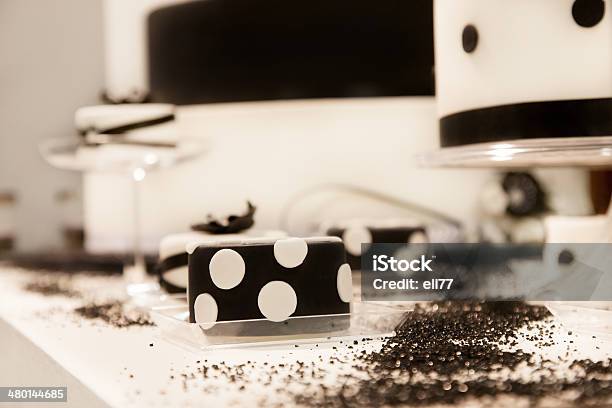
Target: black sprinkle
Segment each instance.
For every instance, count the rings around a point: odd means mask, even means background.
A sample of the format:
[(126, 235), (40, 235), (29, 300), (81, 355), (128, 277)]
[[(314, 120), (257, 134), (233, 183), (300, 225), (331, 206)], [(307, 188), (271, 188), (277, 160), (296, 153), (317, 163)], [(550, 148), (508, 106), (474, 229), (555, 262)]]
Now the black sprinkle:
[(70, 278), (61, 277), (52, 275), (41, 275), (24, 285), (24, 290), (46, 296), (61, 296), (71, 298), (77, 298), (83, 296), (78, 290), (74, 289)]
[(154, 324), (150, 319), (148, 314), (134, 310), (125, 310), (123, 303), (119, 301), (105, 303), (92, 303), (75, 309), (76, 313), (83, 318), (92, 320), (97, 319), (101, 320), (106, 323), (117, 328), (122, 328), (134, 326), (153, 326)]

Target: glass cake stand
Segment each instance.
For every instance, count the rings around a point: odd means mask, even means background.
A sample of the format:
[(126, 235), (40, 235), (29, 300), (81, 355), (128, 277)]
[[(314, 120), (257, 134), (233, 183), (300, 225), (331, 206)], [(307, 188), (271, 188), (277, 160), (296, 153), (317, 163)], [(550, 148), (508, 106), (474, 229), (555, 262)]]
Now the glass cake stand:
[(43, 158), (52, 166), (60, 169), (83, 172), (90, 172), (122, 175), (131, 181), (132, 197), (132, 223), (131, 227), (132, 245), (132, 261), (126, 261), (123, 272), (128, 294), (132, 296), (144, 295), (156, 292), (160, 289), (157, 283), (146, 279), (146, 268), (144, 254), (141, 247), (141, 234), (140, 185), (149, 173), (166, 169), (197, 158), (205, 153), (206, 147), (203, 141), (190, 139), (182, 139), (174, 145), (150, 144), (121, 144), (111, 143), (93, 146), (86, 145), (79, 139), (60, 138), (46, 140), (39, 145), (39, 150)]
[(536, 166), (548, 167), (561, 166), (581, 166), (593, 168), (604, 167), (612, 167), (612, 137), (607, 136), (603, 137), (584, 137), (536, 139), (473, 144), (463, 146), (442, 148), (436, 151), (424, 153), (417, 156), (418, 163), (423, 166), (442, 167), (484, 168), (510, 168)]

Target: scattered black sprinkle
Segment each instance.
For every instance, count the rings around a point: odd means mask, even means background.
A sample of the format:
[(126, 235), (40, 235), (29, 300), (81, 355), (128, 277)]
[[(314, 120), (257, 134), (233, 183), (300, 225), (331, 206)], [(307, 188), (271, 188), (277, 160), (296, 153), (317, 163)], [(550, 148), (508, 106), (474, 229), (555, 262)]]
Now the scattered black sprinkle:
[(558, 263), (564, 265), (569, 265), (573, 263), (575, 259), (573, 252), (567, 249), (563, 249), (559, 254), (558, 259)]
[[(208, 365), (207, 360), (177, 376), (185, 391), (204, 380), (203, 392), (218, 393), (218, 388), (210, 385), (210, 380), (215, 380), (241, 391), (251, 387), (269, 387), (271, 396), (285, 395), (289, 405), (324, 407), (347, 407), (457, 405), (476, 400), (487, 406), (495, 406), (498, 397), (510, 398), (517, 405), (537, 406), (543, 402), (557, 406), (600, 406), (612, 403), (612, 361), (570, 360), (549, 361), (520, 349), (519, 340), (523, 339), (540, 348), (554, 346), (555, 325), (547, 324), (552, 317), (545, 308), (517, 302), (481, 303), (445, 302), (417, 306), (415, 310), (406, 314), (392, 336), (382, 340), (382, 346), (374, 351), (361, 350), (357, 346), (381, 339), (361, 338), (345, 348), (332, 347), (333, 354), (306, 362), (297, 359), (274, 364), (248, 361), (242, 364), (217, 363)], [(511, 374), (524, 369), (531, 371), (530, 381)], [(328, 377), (331, 366), (341, 370), (341, 377)], [(270, 401), (263, 397), (256, 402), (267, 407)]]
[(76, 308), (75, 311), (80, 317), (91, 320), (98, 319), (116, 328), (122, 328), (134, 326), (153, 326), (154, 324), (150, 319), (147, 313), (142, 312), (135, 310), (126, 310), (123, 303), (119, 301), (104, 303), (92, 303)]
[(83, 295), (73, 287), (71, 279), (64, 277), (52, 275), (40, 275), (23, 285), (23, 290), (30, 292), (39, 294), (45, 296), (61, 296), (71, 298), (77, 298)]
[(420, 306), (406, 317), (396, 330), (396, 335), (386, 340), (380, 351), (364, 355), (354, 365), (361, 375), (348, 378), (340, 388), (296, 396), (296, 402), (318, 406), (391, 406), (409, 403), (413, 405), (456, 404), (470, 398), (495, 397), (503, 395), (528, 399), (534, 406), (544, 397), (559, 397), (570, 393), (569, 402), (578, 406), (612, 397), (612, 379), (592, 378), (593, 373), (610, 373), (610, 362), (575, 361), (572, 365), (582, 371), (574, 380), (555, 380), (549, 376), (536, 381), (519, 381), (508, 376), (493, 380), (491, 374), (505, 370), (513, 371), (520, 366), (527, 366), (535, 371), (553, 370), (545, 362), (537, 361), (534, 355), (521, 350), (505, 351), (501, 346), (517, 346), (518, 329), (526, 326), (536, 330), (536, 334), (528, 334), (526, 338), (542, 347), (552, 345), (550, 330), (536, 324), (550, 317), (547, 309), (516, 302), (495, 303), (446, 303), (429, 306)]

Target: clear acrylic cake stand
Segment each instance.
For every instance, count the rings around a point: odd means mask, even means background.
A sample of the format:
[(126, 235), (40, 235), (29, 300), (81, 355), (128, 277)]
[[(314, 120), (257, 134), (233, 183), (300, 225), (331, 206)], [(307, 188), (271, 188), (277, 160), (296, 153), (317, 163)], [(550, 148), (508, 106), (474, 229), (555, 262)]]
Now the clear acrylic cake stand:
[[(297, 344), (310, 345), (344, 341), (345, 345), (364, 338), (380, 340), (392, 335), (395, 329), (403, 320), (407, 311), (414, 309), (414, 303), (397, 303), (352, 301), (350, 313), (324, 315), (292, 316), (282, 322), (271, 322), (265, 318), (204, 323), (190, 323), (188, 302), (185, 295), (161, 295), (157, 302), (148, 309), (151, 318), (159, 329), (162, 338), (188, 350), (211, 350), (219, 348), (236, 348), (267, 347), (280, 348)], [(295, 329), (288, 332), (288, 328)]]
[(123, 175), (131, 181), (132, 197), (132, 223), (131, 227), (132, 245), (132, 261), (126, 261), (123, 271), (123, 277), (126, 283), (127, 292), (131, 296), (136, 296), (154, 293), (160, 289), (156, 281), (147, 280), (146, 268), (144, 255), (141, 245), (141, 230), (140, 185), (149, 173), (171, 167), (197, 158), (205, 153), (205, 145), (201, 140), (182, 139), (173, 147), (164, 146), (130, 145), (109, 144), (93, 147), (84, 145), (80, 139), (62, 138), (46, 140), (39, 145), (39, 150), (43, 158), (51, 165), (60, 169), (83, 172), (91, 172)]
[[(456, 147), (442, 148), (436, 151), (419, 154), (416, 158), (421, 166), (430, 167), (461, 168), (498, 168), (503, 169), (537, 167), (556, 167), (569, 166), (596, 169), (601, 168), (612, 168), (612, 136), (582, 137), (520, 140), (474, 144)], [(612, 339), (612, 302), (567, 302), (559, 301), (546, 304), (551, 313), (567, 327), (571, 327), (578, 332), (584, 332)], [(612, 231), (612, 201), (607, 213), (608, 221), (605, 227), (608, 231)], [(612, 236), (612, 234), (603, 234), (599, 231), (593, 231), (593, 236)]]

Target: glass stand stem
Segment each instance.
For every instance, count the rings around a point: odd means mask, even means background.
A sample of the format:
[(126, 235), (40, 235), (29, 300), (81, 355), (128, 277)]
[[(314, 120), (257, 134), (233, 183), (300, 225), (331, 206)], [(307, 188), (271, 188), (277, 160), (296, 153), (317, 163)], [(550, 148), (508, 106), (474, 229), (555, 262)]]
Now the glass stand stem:
[(132, 252), (133, 258), (125, 265), (123, 275), (127, 285), (128, 294), (132, 295), (138, 295), (157, 290), (160, 287), (155, 283), (147, 280), (146, 264), (141, 241), (142, 237), (141, 233), (142, 229), (141, 192), (141, 185), (146, 175), (146, 171), (142, 168), (138, 167), (133, 170), (131, 176), (132, 202)]
[[(135, 269), (136, 269), (144, 273), (146, 268), (144, 256), (141, 244), (141, 229), (142, 225), (140, 204), (141, 204), (140, 196), (141, 196), (140, 180), (134, 180), (132, 183), (133, 209), (132, 237), (133, 241), (133, 260)], [(144, 279), (145, 275), (141, 274), (140, 280)]]
[(612, 243), (612, 197), (611, 197), (606, 216), (607, 216), (606, 230), (605, 232), (606, 242), (611, 243)]

